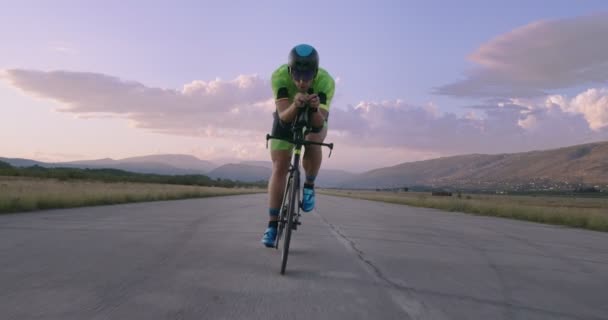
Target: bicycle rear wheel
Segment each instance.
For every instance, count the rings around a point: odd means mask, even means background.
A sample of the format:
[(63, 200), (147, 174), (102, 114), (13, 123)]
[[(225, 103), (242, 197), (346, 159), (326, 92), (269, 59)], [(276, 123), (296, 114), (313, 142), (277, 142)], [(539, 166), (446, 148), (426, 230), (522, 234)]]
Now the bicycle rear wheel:
[(281, 262), (281, 268), (280, 273), (284, 275), (288, 258), (293, 222), (294, 224), (296, 204), (297, 188), (299, 181), (298, 175), (296, 170), (296, 174), (291, 178), (291, 183), (288, 189), (288, 199), (289, 203), (286, 218), (286, 222), (284, 226), (285, 235), (283, 244)]

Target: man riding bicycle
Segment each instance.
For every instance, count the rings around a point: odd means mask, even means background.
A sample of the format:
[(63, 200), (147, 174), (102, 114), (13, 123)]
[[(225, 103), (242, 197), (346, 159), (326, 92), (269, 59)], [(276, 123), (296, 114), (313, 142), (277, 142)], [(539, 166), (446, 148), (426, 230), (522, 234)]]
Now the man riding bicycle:
[[(323, 142), (327, 134), (328, 127), (327, 122), (330, 104), (334, 94), (335, 84), (334, 80), (328, 72), (319, 66), (319, 55), (315, 48), (306, 44), (301, 44), (296, 46), (290, 51), (287, 64), (282, 65), (272, 73), (272, 87), (275, 100), (276, 110), (273, 114), (274, 119), (272, 131), (272, 135), (286, 139), (292, 139), (291, 125), (301, 108), (308, 108), (311, 131), (305, 138), (310, 141)], [(271, 144), (272, 173), (269, 183), (269, 223), (261, 242), (267, 247), (273, 247), (276, 239), (279, 213), (294, 144), (282, 140), (272, 139)], [(315, 145), (306, 145), (302, 163), (306, 177), (303, 190), (303, 197), (301, 207), (304, 212), (311, 212), (315, 206), (315, 200), (314, 183), (320, 168), (322, 160), (322, 153), (321, 146)]]

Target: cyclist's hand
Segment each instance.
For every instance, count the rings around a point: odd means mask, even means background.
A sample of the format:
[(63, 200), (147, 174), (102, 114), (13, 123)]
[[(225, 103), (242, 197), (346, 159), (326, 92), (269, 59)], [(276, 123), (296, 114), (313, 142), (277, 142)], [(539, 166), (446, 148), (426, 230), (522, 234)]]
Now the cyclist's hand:
[(308, 97), (308, 101), (311, 108), (315, 109), (319, 107), (320, 103), (320, 100), (317, 94), (310, 94)]
[(296, 107), (297, 108), (301, 108), (305, 107), (305, 106), (308, 101), (308, 94), (300, 93), (296, 93), (294, 97), (294, 102), (293, 102)]

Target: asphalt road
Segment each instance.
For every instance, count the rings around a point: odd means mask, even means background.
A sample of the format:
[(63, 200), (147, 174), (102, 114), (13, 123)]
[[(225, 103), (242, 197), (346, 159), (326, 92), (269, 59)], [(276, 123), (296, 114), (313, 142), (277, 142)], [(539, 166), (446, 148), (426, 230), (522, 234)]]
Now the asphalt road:
[(0, 215), (0, 319), (381, 319), (608, 319), (608, 234), (497, 218), (483, 217), (389, 204), (324, 196), (319, 197), (316, 211), (304, 216), (302, 227), (295, 232), (286, 276), (279, 275), (280, 251), (264, 248), (259, 242), (266, 223), (266, 195), (247, 195), (190, 200), (146, 203)]

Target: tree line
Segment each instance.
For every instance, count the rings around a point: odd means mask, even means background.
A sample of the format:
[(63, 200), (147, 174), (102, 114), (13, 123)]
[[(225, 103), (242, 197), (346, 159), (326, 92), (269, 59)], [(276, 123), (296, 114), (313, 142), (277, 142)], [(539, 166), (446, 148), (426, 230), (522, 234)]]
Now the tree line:
[(150, 183), (166, 184), (185, 185), (210, 186), (230, 188), (241, 187), (266, 187), (267, 181), (261, 181), (250, 183), (217, 178), (213, 179), (205, 175), (171, 175), (149, 174), (137, 173), (116, 169), (90, 169), (68, 168), (48, 168), (37, 165), (26, 167), (15, 167), (5, 162), (0, 161), (0, 176), (15, 176), (64, 180), (91, 180), (107, 182), (127, 182)]

